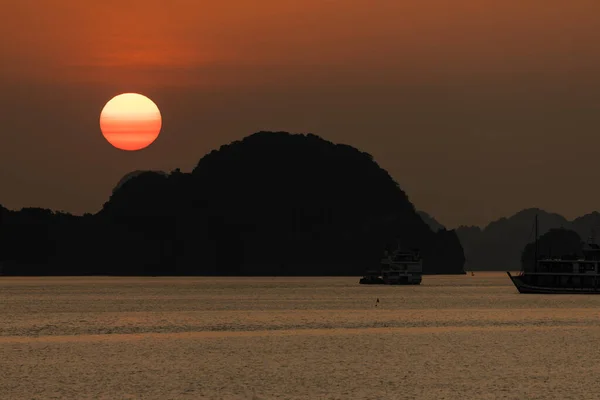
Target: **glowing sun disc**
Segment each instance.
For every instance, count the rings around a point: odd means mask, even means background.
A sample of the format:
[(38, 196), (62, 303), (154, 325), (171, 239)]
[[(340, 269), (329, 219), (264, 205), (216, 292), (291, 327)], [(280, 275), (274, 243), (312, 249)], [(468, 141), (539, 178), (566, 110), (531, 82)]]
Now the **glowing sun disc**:
[(147, 97), (136, 93), (125, 93), (116, 96), (106, 103), (100, 115), (100, 128), (104, 137), (110, 144), (119, 149), (130, 151), (140, 150), (147, 147), (156, 140), (160, 132), (162, 125), (162, 118), (159, 110), (156, 104)]

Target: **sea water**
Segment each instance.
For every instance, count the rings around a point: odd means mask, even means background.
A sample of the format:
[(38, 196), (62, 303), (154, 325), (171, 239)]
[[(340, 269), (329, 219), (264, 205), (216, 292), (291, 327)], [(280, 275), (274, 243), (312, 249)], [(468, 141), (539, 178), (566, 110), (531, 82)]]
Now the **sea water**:
[(504, 273), (477, 273), (473, 276), (425, 276), (420, 286), (358, 285), (358, 278), (112, 278), (0, 278), (0, 399), (490, 399), (600, 399), (600, 295), (520, 295)]

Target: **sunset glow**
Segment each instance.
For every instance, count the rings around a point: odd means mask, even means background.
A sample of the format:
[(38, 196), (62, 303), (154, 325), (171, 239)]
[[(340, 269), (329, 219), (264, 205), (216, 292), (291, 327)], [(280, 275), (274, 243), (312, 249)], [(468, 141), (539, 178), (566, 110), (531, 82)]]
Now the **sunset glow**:
[[(0, 127), (1, 170), (12, 171), (16, 166), (33, 182), (51, 182), (61, 189), (48, 191), (42, 184), (23, 185), (23, 178), (4, 173), (0, 178), (3, 206), (18, 209), (48, 195), (47, 206), (83, 214), (98, 206), (118, 175), (130, 170), (192, 168), (206, 153), (259, 130), (270, 129), (318, 134), (333, 142), (350, 144), (371, 154), (405, 188), (415, 206), (432, 214), (447, 227), (482, 226), (529, 206), (543, 206), (572, 219), (599, 208), (600, 186), (592, 185), (590, 194), (574, 196), (584, 182), (595, 181), (597, 168), (594, 150), (600, 146), (600, 52), (600, 1), (388, 0), (382, 1), (264, 0), (260, 1), (134, 0), (123, 1), (41, 0), (0, 0), (3, 18), (0, 27)], [(112, 97), (127, 91), (149, 96), (161, 110), (148, 119), (130, 118), (119, 108), (107, 108), (98, 128), (101, 109)], [(519, 197), (505, 188), (519, 187)], [(542, 180), (554, 185), (531, 185)], [(110, 169), (99, 166), (110, 159)]]
[(131, 151), (140, 150), (148, 146), (155, 141), (161, 131), (162, 121), (160, 111), (154, 102), (148, 98), (140, 94), (132, 93), (125, 93), (115, 97), (108, 102), (103, 109), (100, 116), (100, 127), (103, 134), (107, 141), (115, 147), (124, 150)]

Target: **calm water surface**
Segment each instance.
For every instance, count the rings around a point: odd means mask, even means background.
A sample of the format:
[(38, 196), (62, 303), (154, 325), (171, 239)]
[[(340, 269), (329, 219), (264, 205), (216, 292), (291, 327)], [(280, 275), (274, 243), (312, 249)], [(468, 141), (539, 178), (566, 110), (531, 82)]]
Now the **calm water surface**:
[(426, 276), (419, 287), (364, 286), (354, 278), (0, 278), (0, 399), (425, 399), (600, 399), (600, 296), (570, 295), (519, 295), (504, 273), (478, 273), (474, 276)]

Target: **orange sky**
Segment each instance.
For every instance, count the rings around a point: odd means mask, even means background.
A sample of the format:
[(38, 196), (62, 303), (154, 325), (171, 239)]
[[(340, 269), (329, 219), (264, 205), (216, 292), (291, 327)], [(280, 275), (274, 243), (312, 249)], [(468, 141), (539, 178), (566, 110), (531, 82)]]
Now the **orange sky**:
[[(14, 208), (30, 204), (79, 212), (97, 210), (121, 176), (133, 169), (191, 168), (206, 151), (264, 128), (314, 133), (332, 141), (348, 143), (369, 152), (396, 178), (415, 204), (449, 225), (483, 223), (534, 205), (571, 217), (600, 208), (600, 188), (590, 188), (578, 195), (557, 194), (551, 187), (558, 185), (576, 191), (595, 177), (600, 107), (600, 5), (597, 1), (379, 0), (264, 0), (258, 1), (124, 0), (0, 0), (1, 14), (0, 32), (0, 110), (0, 148), (13, 155), (0, 158), (0, 169), (12, 171), (0, 179), (1, 203)], [(157, 102), (163, 115), (163, 131), (157, 142), (143, 153), (124, 157), (102, 143), (97, 121), (102, 105), (117, 93), (142, 92)], [(573, 149), (557, 163), (557, 153), (566, 148)], [(89, 173), (90, 181), (83, 181), (75, 171)], [(43, 167), (56, 164), (54, 172)]]
[(451, 76), (487, 78), (514, 73), (522, 74), (543, 72), (542, 76), (553, 77), (566, 72), (589, 72), (600, 66), (600, 55), (596, 50), (600, 38), (599, 19), (600, 5), (593, 1), (553, 1), (421, 0), (417, 1), (371, 0), (318, 1), (262, 0), (254, 3), (244, 0), (218, 2), (191, 0), (128, 0), (83, 2), (74, 0), (2, 0), (3, 18), (0, 28), (2, 53), (15, 61), (2, 67), (3, 72), (25, 80), (93, 82), (148, 82), (158, 78), (162, 84), (213, 84), (264, 83), (266, 76), (260, 76), (264, 68), (281, 70), (277, 76), (283, 79), (308, 72), (307, 80), (323, 78), (327, 72), (310, 67), (336, 68), (354, 78), (362, 77), (368, 81), (408, 83)]

